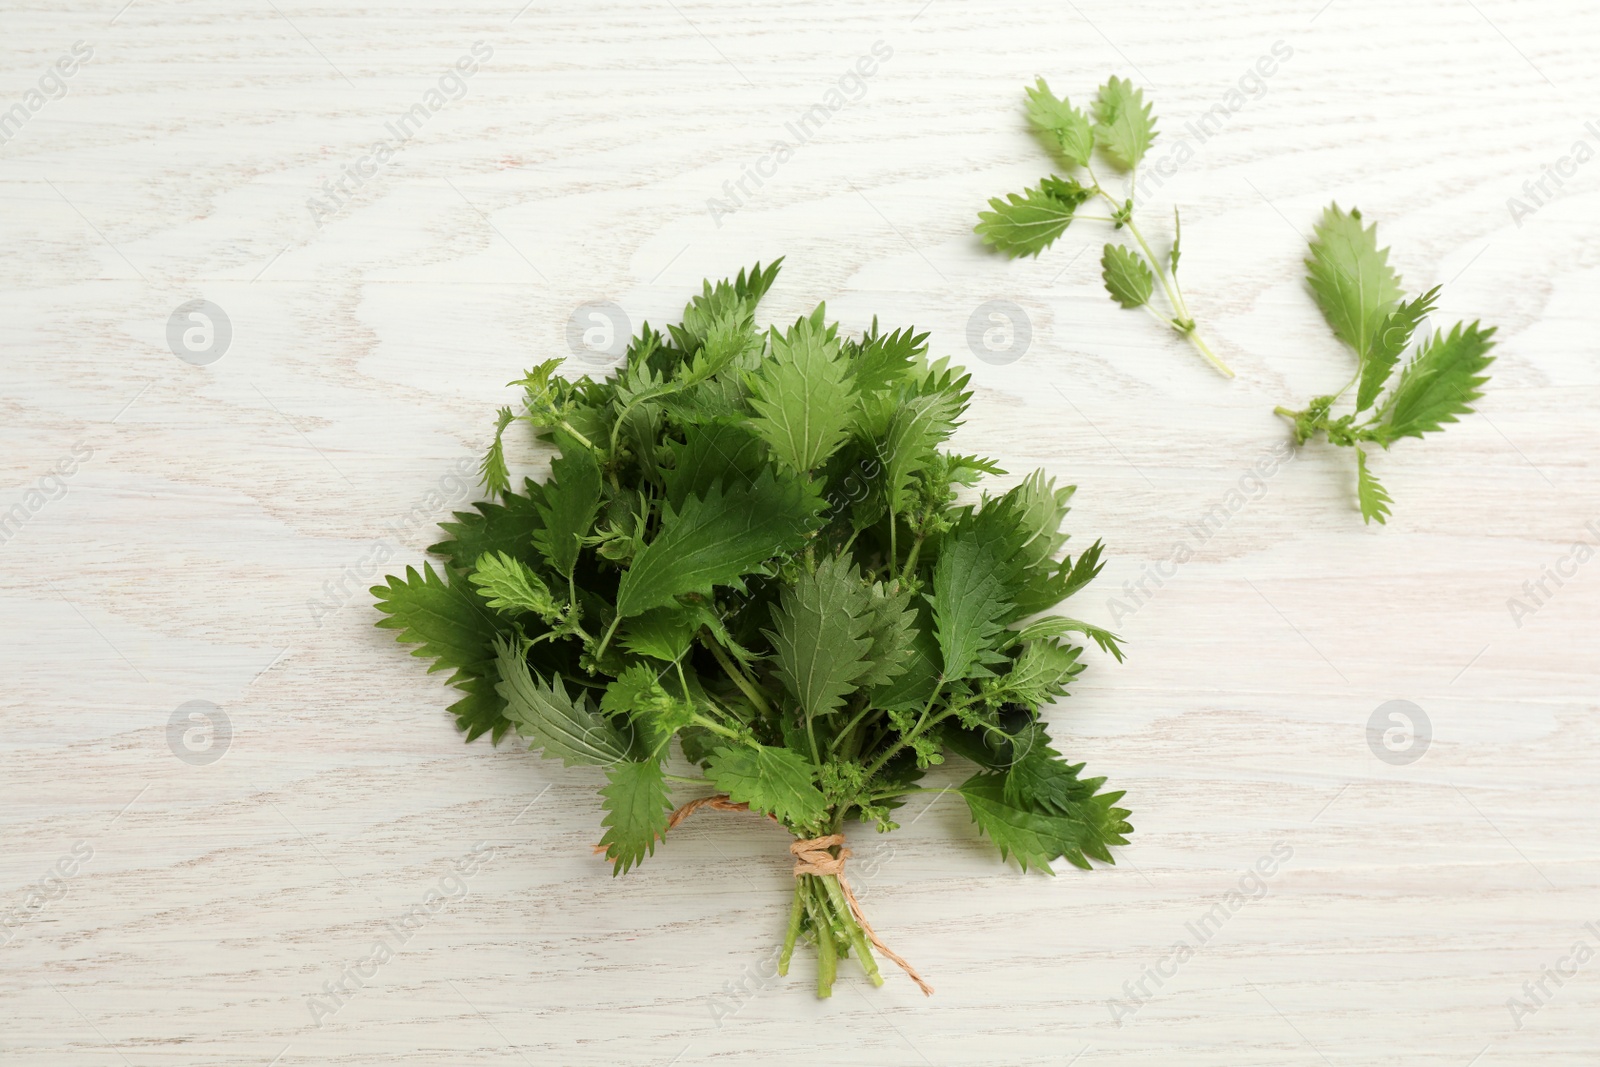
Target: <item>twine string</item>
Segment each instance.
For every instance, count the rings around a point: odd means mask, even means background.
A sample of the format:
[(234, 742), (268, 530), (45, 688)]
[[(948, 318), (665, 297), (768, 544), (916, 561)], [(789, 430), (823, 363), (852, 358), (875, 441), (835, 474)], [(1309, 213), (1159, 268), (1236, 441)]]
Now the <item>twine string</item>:
[[(852, 853), (846, 845), (844, 834), (832, 834), (816, 838), (797, 840), (790, 844), (789, 850), (797, 859), (792, 871), (796, 878), (807, 875), (836, 878), (853, 916), (873, 946), (902, 969), (925, 994), (931, 996), (934, 990), (905, 959), (887, 947), (870, 925), (844, 873), (845, 863)], [(726, 795), (715, 795), (692, 800), (673, 811), (668, 820), (666, 830), (675, 828), (691, 815), (704, 808), (729, 812), (750, 811), (748, 804), (734, 802)], [(596, 845), (595, 851), (602, 854), (606, 847)], [(832, 851), (837, 846), (837, 855)]]

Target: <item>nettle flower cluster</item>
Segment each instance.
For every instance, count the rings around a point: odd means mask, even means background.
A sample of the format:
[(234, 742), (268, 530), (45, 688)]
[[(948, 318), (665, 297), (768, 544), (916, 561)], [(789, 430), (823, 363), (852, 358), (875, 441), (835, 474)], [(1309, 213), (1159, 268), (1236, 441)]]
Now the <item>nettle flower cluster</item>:
[[(757, 327), (755, 309), (778, 275), (778, 262), (705, 287), (664, 334), (644, 325), (611, 378), (564, 380), (551, 360), (521, 378), (521, 410), (503, 409), (482, 473), (492, 497), (446, 525), (442, 568), (411, 568), (374, 589), (388, 626), (465, 694), (451, 709), (468, 738), (516, 733), (548, 758), (601, 769), (602, 849), (620, 874), (642, 861), (673, 824), (698, 806), (749, 808), (784, 825), (800, 858), (781, 969), (803, 935), (818, 946), (820, 994), (830, 991), (839, 958), (853, 953), (876, 983), (873, 936), (843, 879), (844, 828), (861, 821), (887, 832), (930, 768), (956, 753), (977, 766), (956, 788), (980, 829), (1025, 868), (1106, 861), (1131, 830), (1115, 793), (1056, 753), (1039, 714), (1085, 666), (1076, 635), (1121, 658), (1115, 635), (1062, 614), (1043, 614), (1087, 585), (1100, 570), (1101, 543), (1069, 557), (1061, 529), (1071, 492), (1036, 472), (1005, 493), (958, 505), (957, 490), (1003, 472), (990, 460), (945, 449), (971, 398), (963, 371), (927, 356), (926, 336), (907, 329), (848, 337), (818, 309), (784, 329)], [(555, 449), (548, 479), (512, 486), (500, 440), (518, 422)]]

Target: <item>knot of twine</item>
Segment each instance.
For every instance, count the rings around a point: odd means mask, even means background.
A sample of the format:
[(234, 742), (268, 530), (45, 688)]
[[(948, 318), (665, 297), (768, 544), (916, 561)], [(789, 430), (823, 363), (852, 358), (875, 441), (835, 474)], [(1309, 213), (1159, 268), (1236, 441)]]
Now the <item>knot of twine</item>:
[[(925, 994), (931, 996), (934, 990), (907, 961), (885, 945), (868, 922), (844, 873), (845, 862), (851, 855), (843, 834), (833, 834), (815, 838), (796, 840), (788, 848), (796, 859), (792, 874), (798, 878), (806, 875), (835, 877), (855, 919), (873, 946), (902, 969)], [(721, 811), (750, 811), (748, 804), (732, 802), (725, 794), (694, 799), (677, 809), (669, 816), (666, 829), (671, 830), (697, 811), (706, 808)], [(602, 854), (606, 847), (597, 845), (595, 851)], [(831, 851), (836, 845), (838, 849), (837, 856)]]
[[(932, 995), (933, 989), (907, 961), (885, 945), (867, 920), (844, 873), (845, 861), (853, 854), (845, 844), (845, 835), (832, 834), (814, 838), (793, 841), (788, 850), (797, 858), (792, 872), (796, 878), (805, 875), (835, 876), (856, 920), (872, 944), (885, 956), (897, 964), (917, 985), (925, 995)], [(828, 850), (838, 845), (837, 856)]]

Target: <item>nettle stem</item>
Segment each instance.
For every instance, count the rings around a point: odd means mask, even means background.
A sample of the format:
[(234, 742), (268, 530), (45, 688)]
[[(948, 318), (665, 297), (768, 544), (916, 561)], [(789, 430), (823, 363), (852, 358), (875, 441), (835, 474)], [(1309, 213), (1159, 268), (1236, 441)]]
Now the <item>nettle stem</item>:
[(1202, 356), (1223, 376), (1230, 379), (1236, 374), (1216, 355), (1201, 335), (1176, 282), (1176, 275), (1168, 270), (1164, 260), (1156, 255), (1132, 216), (1131, 190), (1127, 205), (1121, 204), (1101, 187), (1091, 168), (1090, 173), (1095, 182), (1095, 189), (1118, 213), (1118, 219), (1134, 237), (1144, 258), (1162, 287), (1173, 314), (1172, 318), (1161, 317), (1171, 328), (1188, 339)]

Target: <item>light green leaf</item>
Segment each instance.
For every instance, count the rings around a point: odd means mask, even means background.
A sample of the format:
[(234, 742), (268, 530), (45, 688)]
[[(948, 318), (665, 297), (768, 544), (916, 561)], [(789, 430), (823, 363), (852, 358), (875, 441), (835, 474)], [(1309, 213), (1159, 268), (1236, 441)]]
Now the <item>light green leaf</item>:
[(628, 620), (622, 629), (621, 640), (623, 647), (637, 654), (669, 662), (676, 662), (689, 649), (698, 626), (697, 617), (689, 609), (678, 606), (666, 606), (644, 612)]
[(1113, 299), (1125, 308), (1139, 307), (1147, 303), (1152, 294), (1154, 286), (1154, 276), (1139, 254), (1124, 246), (1116, 246), (1108, 243), (1104, 247), (1102, 259), (1102, 275), (1106, 289)]
[(587, 695), (580, 691), (576, 700), (569, 697), (558, 675), (552, 684), (531, 673), (522, 654), (512, 642), (497, 639), (495, 643), (500, 679), (498, 689), (506, 704), (505, 716), (515, 724), (519, 735), (530, 742), (530, 748), (541, 749), (546, 758), (560, 759), (566, 766), (583, 765), (605, 766), (628, 758), (629, 742), (612, 723), (592, 710)]
[(1071, 180), (1045, 179), (1037, 189), (1025, 189), (1023, 195), (1007, 194), (1006, 199), (994, 198), (989, 201), (990, 211), (981, 211), (975, 230), (985, 243), (1013, 257), (1037, 255), (1059, 238), (1073, 220), (1076, 209), (1092, 195), (1092, 191)]
[(1035, 86), (1026, 88), (1026, 106), (1029, 122), (1051, 149), (1059, 154), (1065, 162), (1079, 166), (1086, 166), (1090, 160), (1095, 141), (1088, 117), (1065, 99), (1055, 97), (1043, 77), (1039, 77)]
[(1391, 512), (1389, 505), (1393, 499), (1369, 470), (1367, 453), (1358, 446), (1356, 450), (1358, 459), (1358, 497), (1364, 524), (1375, 520), (1384, 525)]
[(533, 532), (534, 541), (554, 571), (564, 577), (571, 575), (578, 556), (581, 538), (589, 534), (600, 505), (601, 495), (601, 476), (597, 461), (592, 451), (563, 434), (556, 434), (562, 446), (562, 454), (551, 462), (551, 479), (544, 485), (544, 503), (539, 507), (544, 527)]
[(817, 768), (793, 750), (756, 744), (752, 746), (724, 747), (714, 750), (707, 763), (707, 775), (719, 791), (728, 795), (734, 802), (747, 804), (752, 810), (772, 815), (791, 829), (811, 826), (821, 821), (826, 814), (827, 800), (816, 784)]
[(503, 436), (505, 431), (514, 420), (515, 416), (509, 407), (501, 407), (498, 412), (494, 437), (480, 464), (480, 480), (492, 497), (509, 489), (509, 476), (504, 454)]
[(777, 459), (798, 473), (809, 472), (824, 463), (844, 441), (856, 406), (848, 364), (842, 357), (834, 328), (825, 329), (808, 319), (802, 319), (785, 335), (773, 331), (771, 356), (751, 380), (750, 403), (756, 414), (751, 427), (767, 441)]
[(1019, 631), (1015, 640), (1019, 642), (1036, 641), (1071, 633), (1081, 633), (1091, 638), (1102, 650), (1111, 653), (1120, 663), (1124, 655), (1120, 647), (1121, 638), (1106, 629), (1075, 619), (1062, 616), (1049, 616), (1038, 620)]
[(1436, 332), (1423, 346), (1414, 360), (1407, 365), (1379, 413), (1378, 439), (1385, 447), (1400, 438), (1436, 432), (1474, 410), (1471, 404), (1482, 396), (1481, 388), (1489, 379), (1483, 372), (1494, 359), (1489, 353), (1495, 328), (1484, 329), (1476, 322), (1467, 327), (1457, 324), (1448, 335)]
[(625, 873), (653, 851), (656, 840), (664, 835), (672, 808), (660, 760), (626, 761), (613, 764), (605, 770), (609, 784), (600, 790), (605, 814), (601, 825), (607, 828), (601, 841), (606, 857), (614, 863), (614, 876)]
[(1356, 411), (1365, 411), (1373, 405), (1402, 353), (1406, 349), (1420, 322), (1434, 309), (1440, 288), (1436, 287), (1411, 301), (1400, 304), (1384, 320), (1361, 368)]
[(674, 603), (677, 596), (694, 593), (710, 596), (714, 585), (743, 587), (742, 579), (770, 558), (802, 547), (822, 504), (810, 486), (792, 478), (778, 483), (769, 469), (747, 486), (714, 487), (703, 497), (688, 497), (680, 509), (666, 508), (659, 533), (636, 557), (621, 579), (617, 594), (617, 615), (625, 618)]
[(489, 607), (510, 615), (531, 612), (550, 622), (560, 617), (562, 611), (544, 581), (527, 565), (503, 552), (488, 552), (479, 557), (469, 578), (486, 599)]
[(1055, 699), (1065, 695), (1071, 678), (1084, 669), (1078, 648), (1059, 644), (1053, 640), (1031, 640), (1024, 643), (1020, 653), (1007, 673), (984, 683), (986, 690), (995, 694), (998, 699), (1023, 705), (1031, 710), (1035, 710)]
[(836, 710), (856, 687), (857, 679), (869, 669), (865, 656), (873, 642), (868, 634), (874, 621), (866, 587), (853, 562), (837, 558), (824, 558), (812, 573), (801, 573), (792, 585), (785, 589), (771, 615), (776, 631), (766, 631), (776, 655), (777, 674), (791, 694), (795, 695), (806, 721)]
[(1332, 203), (1317, 224), (1306, 263), (1309, 284), (1315, 298), (1335, 334), (1354, 349), (1364, 370), (1388, 318), (1403, 296), (1400, 279), (1388, 264), (1389, 250), (1377, 248), (1376, 226), (1362, 227), (1360, 211), (1345, 212)]
[(766, 448), (761, 439), (744, 422), (726, 418), (705, 421), (689, 428), (682, 443), (672, 443), (668, 446), (674, 457), (674, 465), (663, 473), (666, 500), (674, 508), (681, 508), (685, 500), (692, 496), (704, 496), (712, 486), (746, 485), (753, 481), (765, 463)]
[(1093, 106), (1095, 135), (1098, 144), (1115, 165), (1125, 170), (1135, 167), (1141, 160), (1157, 135), (1150, 105), (1144, 102), (1142, 90), (1136, 89), (1131, 82), (1114, 76), (1100, 89)]

